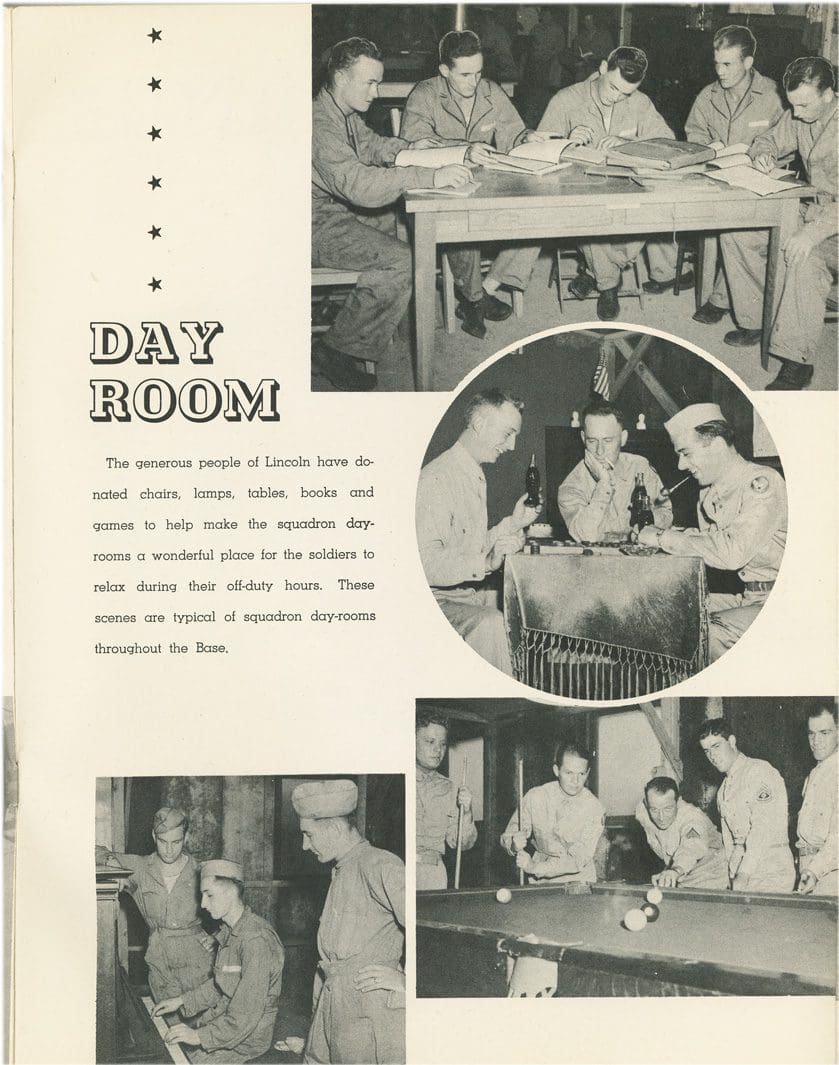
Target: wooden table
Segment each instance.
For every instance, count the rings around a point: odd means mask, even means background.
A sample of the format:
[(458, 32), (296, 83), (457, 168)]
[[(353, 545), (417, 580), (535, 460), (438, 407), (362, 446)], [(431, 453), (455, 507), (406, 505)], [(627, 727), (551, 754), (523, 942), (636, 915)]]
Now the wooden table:
[[(587, 177), (582, 166), (574, 164), (568, 169), (540, 178), (479, 170), (475, 177), (482, 185), (472, 197), (460, 198), (413, 192), (406, 196), (406, 211), (413, 217), (415, 314), (417, 343), (417, 378), (420, 391), (432, 387), (435, 319), (435, 274), (437, 245), (518, 240), (536, 242), (550, 238), (615, 236), (620, 237), (688, 231), (711, 232), (740, 229), (766, 229), (770, 231), (763, 319), (763, 350), (765, 354), (775, 305), (778, 255), (784, 239), (797, 228), (800, 198), (814, 194), (806, 185), (765, 198), (709, 180), (707, 188), (683, 187), (676, 181), (662, 181), (654, 189), (642, 188), (624, 178)], [(709, 294), (715, 278), (705, 276), (698, 295), (703, 303)]]

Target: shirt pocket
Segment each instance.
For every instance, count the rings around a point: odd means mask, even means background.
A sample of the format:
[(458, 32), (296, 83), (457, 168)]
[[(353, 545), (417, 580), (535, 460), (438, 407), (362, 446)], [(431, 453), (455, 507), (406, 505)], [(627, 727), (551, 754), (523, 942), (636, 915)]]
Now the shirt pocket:
[(633, 126), (620, 131), (615, 135), (624, 139), (633, 139), (637, 137), (637, 127)]
[(234, 994), (242, 977), (242, 966), (228, 962), (219, 964), (215, 967), (215, 979), (218, 986), (224, 995), (231, 998)]
[(756, 120), (748, 123), (748, 128), (763, 128), (768, 127), (769, 123), (769, 119), (765, 120)]

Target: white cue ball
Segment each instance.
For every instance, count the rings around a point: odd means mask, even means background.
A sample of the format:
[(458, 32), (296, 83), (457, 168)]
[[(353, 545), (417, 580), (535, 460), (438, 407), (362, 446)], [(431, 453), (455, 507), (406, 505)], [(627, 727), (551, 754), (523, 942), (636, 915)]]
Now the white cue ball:
[(499, 903), (505, 904), (510, 902), (512, 898), (512, 894), (509, 888), (503, 887), (496, 892), (496, 898)]
[(634, 908), (628, 911), (624, 918), (624, 924), (627, 929), (634, 932), (642, 930), (647, 925), (647, 919), (645, 914), (640, 909)]
[(657, 887), (651, 887), (646, 893), (646, 900), (650, 903), (658, 906), (663, 899), (663, 892)]

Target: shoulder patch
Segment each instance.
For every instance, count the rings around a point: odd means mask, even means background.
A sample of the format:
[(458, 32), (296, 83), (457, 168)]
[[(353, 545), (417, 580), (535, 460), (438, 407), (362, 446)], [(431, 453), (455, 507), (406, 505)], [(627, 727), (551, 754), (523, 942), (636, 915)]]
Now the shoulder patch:
[(758, 790), (757, 797), (757, 801), (762, 802), (767, 802), (772, 800), (773, 794), (771, 787), (766, 783), (761, 783)]
[(695, 828), (691, 827), (686, 833), (685, 836), (690, 839), (693, 838), (700, 839), (701, 837), (700, 833)]
[(769, 479), (763, 475), (759, 475), (750, 481), (750, 488), (757, 494), (763, 494), (767, 492), (770, 486)]

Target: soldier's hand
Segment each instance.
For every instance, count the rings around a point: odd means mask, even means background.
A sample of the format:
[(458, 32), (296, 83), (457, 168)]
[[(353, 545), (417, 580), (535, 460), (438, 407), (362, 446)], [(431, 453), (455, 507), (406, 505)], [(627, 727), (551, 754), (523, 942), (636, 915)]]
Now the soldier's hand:
[(651, 879), (653, 885), (663, 888), (675, 888), (677, 885), (678, 874), (672, 869), (668, 869), (654, 875)]
[(356, 990), (363, 992), (368, 992), (374, 990), (405, 991), (405, 975), (402, 971), (385, 966), (372, 964), (362, 967), (355, 975), (353, 979), (353, 985)]
[(478, 166), (484, 166), (491, 162), (494, 155), (497, 154), (490, 146), (484, 143), (478, 142), (469, 145), (465, 158), (468, 163)]
[(183, 997), (179, 996), (165, 999), (157, 1003), (153, 1011), (152, 1016), (159, 1016), (176, 1012), (183, 1004)]
[(472, 178), (470, 170), (465, 166), (457, 164), (453, 164), (439, 168), (434, 171), (434, 188), (458, 188), (462, 187), (470, 182)]
[(513, 834), (511, 842), (511, 846), (514, 853), (524, 850), (527, 845), (528, 835), (525, 831), (518, 831)]
[(521, 850), (516, 855), (516, 864), (517, 868), (526, 872), (530, 871), (532, 864), (531, 856), (525, 850)]
[(658, 532), (660, 531), (654, 526), (646, 526), (639, 531), (637, 538), (637, 542), (642, 545), (647, 546), (657, 546), (659, 541)]
[(192, 1046), (201, 1046), (199, 1032), (183, 1023), (180, 1023), (171, 1027), (164, 1037), (164, 1041), (168, 1044), (175, 1043), (182, 1043)]
[(444, 142), (439, 138), (431, 136), (419, 139), (410, 143), (410, 148), (412, 149), (421, 150), (440, 147), (444, 146)]
[(597, 147), (601, 150), (607, 150), (621, 145), (626, 143), (626, 139), (615, 136), (608, 136), (601, 139), (598, 143)]
[(815, 874), (808, 870), (802, 873), (797, 888), (797, 892), (803, 894), (808, 894), (813, 892), (818, 880)]
[(464, 813), (470, 813), (472, 808), (473, 796), (469, 788), (465, 786), (458, 787), (457, 798), (457, 805), (463, 809)]
[(613, 490), (614, 488), (614, 471), (612, 466), (607, 462), (599, 459), (587, 449), (584, 453), (584, 462), (587, 468), (596, 482), (606, 481)]
[(592, 129), (583, 125), (577, 125), (569, 132), (568, 139), (575, 144), (583, 146), (590, 144), (594, 137), (594, 133)]
[(541, 143), (545, 142), (551, 138), (551, 134), (547, 131), (532, 130), (528, 131), (523, 139), (524, 143)]
[(762, 153), (754, 158), (752, 161), (753, 168), (765, 174), (769, 173), (776, 167), (776, 159), (769, 153)]
[(784, 246), (784, 255), (787, 265), (794, 265), (803, 262), (811, 253), (817, 242), (808, 232), (806, 225), (793, 235)]
[(513, 534), (500, 537), (495, 543), (488, 557), (488, 568), (492, 571), (499, 569), (505, 556), (509, 554), (514, 554), (521, 550), (523, 543), (521, 537), (517, 534)]
[(525, 503), (528, 494), (524, 493), (518, 500), (511, 515), (511, 523), (516, 530), (526, 528), (534, 522), (541, 510), (541, 497), (539, 507), (526, 506)]

